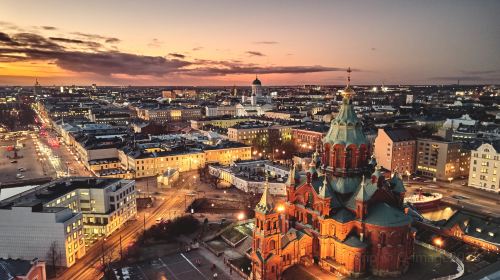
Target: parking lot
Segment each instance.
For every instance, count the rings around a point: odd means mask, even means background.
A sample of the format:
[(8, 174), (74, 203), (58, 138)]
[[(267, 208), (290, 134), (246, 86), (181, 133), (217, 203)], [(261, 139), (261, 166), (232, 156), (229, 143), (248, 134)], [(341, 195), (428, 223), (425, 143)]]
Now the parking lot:
[[(138, 275), (138, 278), (133, 278), (144, 280), (161, 279), (184, 280), (182, 279), (199, 280), (214, 279), (213, 275), (217, 272), (217, 279), (234, 279), (217, 268), (212, 271), (212, 264), (200, 254), (196, 251), (190, 251), (166, 256), (159, 258), (133, 266), (130, 270), (133, 271), (134, 275)], [(200, 265), (196, 264), (199, 259)]]
[[(13, 182), (22, 179), (32, 179), (47, 176), (47, 172), (42, 165), (37, 159), (36, 151), (33, 139), (28, 136), (18, 142), (25, 145), (18, 152), (19, 159), (8, 158), (14, 156), (14, 151), (8, 151), (7, 147), (16, 144), (16, 141), (8, 140), (0, 140), (0, 183)], [(21, 167), (24, 171), (18, 171)], [(18, 176), (23, 178), (18, 178), (17, 174), (21, 174)]]

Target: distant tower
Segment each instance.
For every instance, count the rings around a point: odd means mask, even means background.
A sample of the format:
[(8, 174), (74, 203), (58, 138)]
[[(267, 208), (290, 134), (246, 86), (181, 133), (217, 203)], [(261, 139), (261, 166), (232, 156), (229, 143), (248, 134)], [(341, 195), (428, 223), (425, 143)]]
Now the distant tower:
[(235, 98), (238, 94), (238, 91), (235, 85), (234, 85), (232, 90), (232, 94)]
[(257, 96), (254, 94), (252, 94), (251, 99), (250, 98), (251, 104), (252, 106), (256, 106), (257, 104)]
[(35, 82), (34, 89), (34, 94), (35, 96), (42, 93), (41, 91), (41, 87), (39, 83), (37, 77)]
[(258, 98), (262, 96), (262, 85), (256, 74), (256, 77), (254, 81), (252, 83), (252, 95), (254, 95), (258, 97)]

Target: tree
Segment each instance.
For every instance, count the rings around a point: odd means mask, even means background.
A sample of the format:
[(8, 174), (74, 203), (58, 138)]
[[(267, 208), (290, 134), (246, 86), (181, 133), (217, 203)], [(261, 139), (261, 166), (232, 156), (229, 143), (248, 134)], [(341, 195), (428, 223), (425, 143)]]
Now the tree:
[(98, 269), (98, 272), (102, 272), (105, 276), (107, 276), (109, 272), (109, 267), (113, 260), (114, 249), (111, 244), (106, 244), (106, 239), (102, 239), (101, 242), (100, 261), (100, 265)]
[(62, 254), (56, 241), (53, 241), (51, 244), (47, 253), (47, 259), (50, 263), (50, 265), (56, 276), (57, 276), (57, 267), (62, 258)]

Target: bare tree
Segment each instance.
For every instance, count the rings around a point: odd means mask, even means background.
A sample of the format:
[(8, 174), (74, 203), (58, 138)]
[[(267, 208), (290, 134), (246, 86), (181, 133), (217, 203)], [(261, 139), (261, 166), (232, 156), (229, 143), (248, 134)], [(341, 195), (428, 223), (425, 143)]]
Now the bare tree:
[(56, 241), (53, 241), (51, 244), (47, 253), (47, 259), (50, 263), (50, 265), (53, 270), (55, 275), (57, 276), (57, 267), (62, 258), (62, 254)]
[(106, 239), (102, 239), (104, 240), (101, 240), (100, 260), (100, 264), (98, 269), (98, 273), (101, 272), (106, 276), (108, 276), (110, 265), (113, 262), (114, 248), (111, 244), (106, 244)]

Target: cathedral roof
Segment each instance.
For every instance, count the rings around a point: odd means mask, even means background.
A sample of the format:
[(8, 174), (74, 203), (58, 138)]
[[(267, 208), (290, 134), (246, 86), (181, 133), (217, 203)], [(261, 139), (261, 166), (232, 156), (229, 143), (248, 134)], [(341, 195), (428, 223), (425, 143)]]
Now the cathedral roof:
[(387, 227), (396, 227), (411, 224), (411, 217), (399, 209), (395, 208), (391, 206), (386, 203), (376, 203), (368, 208), (368, 213), (363, 222), (370, 224)]
[(330, 217), (337, 221), (341, 223), (345, 223), (354, 220), (355, 216), (352, 212), (344, 208), (342, 208)]
[(365, 248), (368, 246), (365, 242), (361, 241), (359, 237), (353, 234), (351, 234), (342, 242), (345, 244), (351, 247), (360, 248)]
[(255, 211), (257, 211), (266, 214), (270, 213), (274, 211), (274, 201), (269, 191), (269, 183), (267, 177), (266, 179), (265, 186), (263, 191), (262, 196), (259, 202), (256, 206)]
[(332, 182), (332, 186), (334, 191), (342, 194), (353, 193), (357, 189), (361, 182), (361, 178), (359, 177), (336, 177)]
[(393, 191), (398, 193), (402, 193), (406, 192), (403, 181), (399, 174), (396, 172), (395, 172), (392, 177), (390, 181), (391, 186), (393, 187)]
[(358, 201), (362, 201), (364, 202), (369, 200), (375, 192), (377, 190), (377, 186), (374, 185), (370, 182), (366, 183), (365, 178), (363, 175), (362, 181), (359, 188), (357, 193), (356, 194), (355, 199)]

